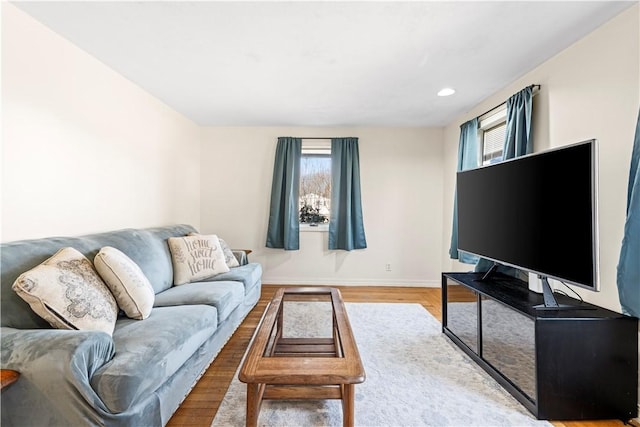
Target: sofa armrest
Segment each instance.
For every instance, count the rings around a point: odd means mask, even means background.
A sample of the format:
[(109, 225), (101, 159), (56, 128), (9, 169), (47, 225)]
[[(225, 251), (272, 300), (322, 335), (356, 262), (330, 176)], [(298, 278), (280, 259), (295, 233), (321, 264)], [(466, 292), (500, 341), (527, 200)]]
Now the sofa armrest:
[[(39, 416), (48, 410), (50, 419), (63, 419), (72, 424), (83, 424), (97, 422), (93, 405), (106, 409), (90, 385), (89, 380), (98, 369), (114, 357), (115, 349), (112, 338), (104, 332), (49, 329), (32, 329), (26, 330), (3, 327), (1, 331), (1, 352), (2, 368), (15, 370), (20, 373), (20, 378), (2, 397), (2, 423), (27, 425), (42, 422)], [(42, 410), (34, 411), (39, 406)]]

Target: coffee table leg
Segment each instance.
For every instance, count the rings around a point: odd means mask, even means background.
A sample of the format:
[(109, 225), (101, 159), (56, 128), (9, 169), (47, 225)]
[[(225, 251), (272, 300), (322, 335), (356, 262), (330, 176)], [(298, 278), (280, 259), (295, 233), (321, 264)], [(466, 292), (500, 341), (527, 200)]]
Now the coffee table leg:
[(246, 427), (257, 427), (260, 405), (259, 390), (260, 384), (250, 383), (247, 386), (246, 421)]
[(343, 418), (343, 427), (353, 427), (354, 423), (354, 408), (355, 386), (354, 384), (343, 384), (342, 387)]

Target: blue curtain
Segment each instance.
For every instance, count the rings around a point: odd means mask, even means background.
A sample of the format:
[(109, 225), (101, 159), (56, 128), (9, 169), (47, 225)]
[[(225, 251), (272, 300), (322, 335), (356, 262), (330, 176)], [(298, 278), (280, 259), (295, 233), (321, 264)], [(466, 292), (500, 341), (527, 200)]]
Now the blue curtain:
[[(532, 113), (533, 86), (529, 86), (510, 97), (507, 101), (506, 135), (503, 150), (502, 160), (510, 159), (532, 153), (533, 147), (531, 119)], [(494, 262), (482, 258), (478, 260), (474, 271), (484, 272), (490, 269)], [(498, 271), (514, 276), (518, 276), (518, 270), (510, 267), (499, 266)]]
[(298, 216), (300, 163), (302, 148), (301, 138), (279, 137), (276, 151), (272, 184), (271, 201), (266, 246), (272, 248), (282, 248), (286, 250), (299, 250), (299, 220)]
[(331, 206), (331, 214), (329, 228), (328, 249), (340, 249), (349, 251), (355, 249), (362, 249), (367, 247), (363, 223), (360, 182), (358, 138), (332, 138), (331, 143), (332, 171)]
[(628, 186), (626, 219), (619, 262), (617, 270), (617, 284), (619, 292), (619, 299), (624, 313), (640, 317), (640, 113), (639, 113), (632, 152), (630, 172)]
[(502, 159), (504, 160), (513, 158), (532, 153), (533, 151), (533, 142), (531, 136), (531, 126), (533, 86), (530, 86), (510, 97), (507, 101), (506, 135)]
[[(461, 125), (461, 128), (458, 151), (458, 160), (457, 171), (460, 171), (474, 168), (478, 166), (479, 152), (478, 129), (478, 119), (476, 118)], [(454, 196), (454, 206), (452, 232), (449, 254), (451, 259), (457, 259), (461, 262), (469, 264), (476, 264), (478, 260), (477, 256), (458, 251), (457, 241), (458, 237), (457, 208), (457, 193)]]

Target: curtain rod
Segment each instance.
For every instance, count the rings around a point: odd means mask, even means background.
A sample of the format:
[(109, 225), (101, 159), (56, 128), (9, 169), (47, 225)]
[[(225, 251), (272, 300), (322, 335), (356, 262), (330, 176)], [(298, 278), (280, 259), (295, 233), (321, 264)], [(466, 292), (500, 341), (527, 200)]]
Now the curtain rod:
[[(479, 119), (480, 117), (484, 116), (503, 105), (506, 104), (506, 101), (495, 106), (481, 114), (475, 117)], [(533, 84), (529, 86), (527, 86), (533, 88), (534, 92), (536, 90), (540, 90), (540, 84)]]
[(337, 137), (300, 137), (300, 139), (317, 140), (330, 140), (335, 138)]

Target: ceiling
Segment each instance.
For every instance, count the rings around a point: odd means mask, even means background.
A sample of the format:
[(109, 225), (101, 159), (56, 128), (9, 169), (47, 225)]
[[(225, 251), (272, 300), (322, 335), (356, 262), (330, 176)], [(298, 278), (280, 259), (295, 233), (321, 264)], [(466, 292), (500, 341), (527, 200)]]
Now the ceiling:
[[(445, 125), (624, 10), (638, 2), (578, 1), (523, 2), (513, 1), (337, 2), (288, 2), (148, 1), (140, 2), (47, 1), (12, 3), (201, 126), (440, 126)], [(453, 87), (458, 92), (446, 98), (435, 95), (443, 87)]]

